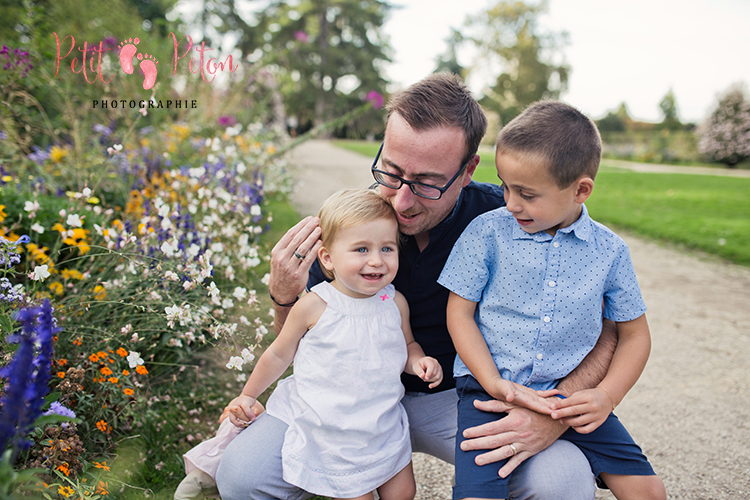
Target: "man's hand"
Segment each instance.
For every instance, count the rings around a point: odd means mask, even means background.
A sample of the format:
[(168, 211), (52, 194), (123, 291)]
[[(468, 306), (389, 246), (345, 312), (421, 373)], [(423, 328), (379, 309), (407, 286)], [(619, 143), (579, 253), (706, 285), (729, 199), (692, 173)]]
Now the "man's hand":
[(477, 457), (476, 462), (479, 466), (505, 459), (510, 459), (499, 471), (501, 477), (506, 477), (519, 465), (528, 458), (552, 445), (567, 428), (564, 424), (549, 417), (521, 407), (517, 407), (495, 400), (485, 402), (475, 401), (475, 407), (482, 411), (501, 413), (508, 412), (506, 418), (464, 430), (465, 441), (460, 445), (464, 451), (477, 450), (492, 450)]

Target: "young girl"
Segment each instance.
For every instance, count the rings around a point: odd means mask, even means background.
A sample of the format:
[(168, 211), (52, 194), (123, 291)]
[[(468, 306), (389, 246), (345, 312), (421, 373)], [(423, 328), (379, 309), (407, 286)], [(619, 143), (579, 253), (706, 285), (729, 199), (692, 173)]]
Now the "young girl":
[(261, 357), (241, 393), (229, 406), (231, 421), (239, 426), (255, 419), (252, 407), (259, 395), (281, 376), (293, 360), (294, 375), (280, 382), (267, 404), (267, 413), (289, 424), (282, 449), (283, 479), (310, 493), (338, 498), (372, 499), (376, 488), (382, 500), (412, 499), (416, 489), (411, 467), (411, 448), (406, 413), (400, 402), (404, 392), (400, 377), (403, 370), (437, 386), (442, 379), (442, 369), (434, 358), (426, 357), (411, 333), (407, 303), (391, 284), (398, 267), (398, 225), (393, 208), (373, 190), (345, 190), (335, 194), (325, 202), (319, 214), (323, 245), (317, 254), (322, 267), (333, 281), (315, 286), (294, 305), (278, 337)]

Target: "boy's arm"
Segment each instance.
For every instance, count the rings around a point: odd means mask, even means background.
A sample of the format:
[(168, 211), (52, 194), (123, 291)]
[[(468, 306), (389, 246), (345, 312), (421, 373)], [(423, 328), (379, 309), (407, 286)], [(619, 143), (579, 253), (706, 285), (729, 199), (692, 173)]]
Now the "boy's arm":
[(394, 299), (399, 309), (401, 316), (401, 326), (407, 347), (407, 362), (404, 371), (409, 374), (418, 376), (424, 381), (430, 383), (428, 387), (431, 388), (437, 387), (442, 381), (443, 377), (442, 367), (434, 358), (426, 356), (421, 347), (415, 340), (412, 333), (409, 320), (409, 308), (405, 297), (397, 290)]
[(316, 323), (325, 308), (326, 303), (315, 294), (307, 294), (299, 300), (291, 310), (281, 331), (277, 337), (259, 359), (243, 389), (240, 395), (229, 404), (231, 422), (237, 426), (243, 426), (254, 420), (255, 416), (251, 408), (255, 404), (257, 397), (282, 375), (291, 363), (296, 353), (300, 340), (312, 325)]
[(619, 340), (608, 373), (596, 388), (576, 392), (567, 399), (554, 402), (552, 417), (556, 419), (562, 419), (565, 424), (574, 428), (581, 433), (589, 433), (602, 424), (609, 414), (624, 397), (640, 377), (649, 356), (651, 344), (649, 329), (645, 314), (634, 320), (618, 323)]
[(474, 316), (477, 304), (451, 292), (447, 303), (447, 326), (457, 352), (461, 359), (473, 375), (488, 394), (497, 399), (525, 407), (538, 412), (549, 413), (549, 407), (533, 390), (502, 378), (494, 361), (484, 338), (476, 323)]

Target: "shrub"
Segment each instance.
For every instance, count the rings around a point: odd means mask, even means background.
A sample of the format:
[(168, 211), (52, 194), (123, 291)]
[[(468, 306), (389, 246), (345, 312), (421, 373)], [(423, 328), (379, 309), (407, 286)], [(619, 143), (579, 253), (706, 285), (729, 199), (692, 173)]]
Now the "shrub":
[(733, 86), (720, 97), (717, 107), (705, 121), (695, 130), (699, 139), (698, 148), (709, 160), (723, 163), (731, 167), (750, 157), (750, 103), (746, 99), (741, 86)]

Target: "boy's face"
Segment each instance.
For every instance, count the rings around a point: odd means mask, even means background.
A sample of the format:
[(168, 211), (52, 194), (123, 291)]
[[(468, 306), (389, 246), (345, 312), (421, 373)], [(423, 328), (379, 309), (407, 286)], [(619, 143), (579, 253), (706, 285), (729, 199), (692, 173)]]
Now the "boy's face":
[(572, 225), (579, 217), (582, 210), (581, 205), (589, 196), (593, 187), (593, 181), (587, 177), (580, 179), (567, 188), (561, 189), (551, 177), (542, 161), (526, 155), (522, 156), (504, 153), (496, 155), (496, 166), (498, 175), (504, 187), (504, 195), (507, 207), (525, 232), (532, 233), (544, 231), (554, 236), (557, 230)]
[(379, 219), (338, 230), (334, 240), (328, 248), (322, 247), (318, 253), (322, 265), (334, 273), (333, 286), (346, 295), (356, 298), (363, 298), (371, 296), (390, 283), (394, 279), (399, 266), (398, 249), (398, 225), (394, 219)]

